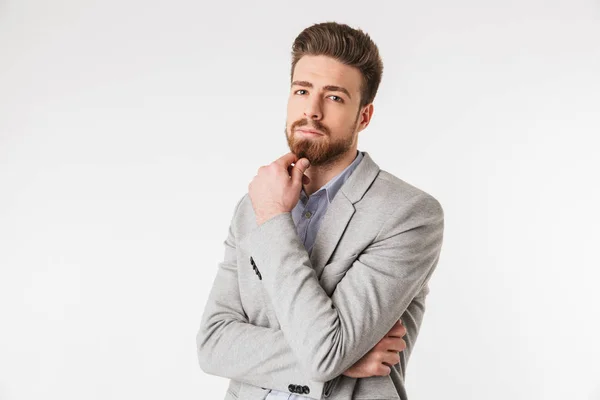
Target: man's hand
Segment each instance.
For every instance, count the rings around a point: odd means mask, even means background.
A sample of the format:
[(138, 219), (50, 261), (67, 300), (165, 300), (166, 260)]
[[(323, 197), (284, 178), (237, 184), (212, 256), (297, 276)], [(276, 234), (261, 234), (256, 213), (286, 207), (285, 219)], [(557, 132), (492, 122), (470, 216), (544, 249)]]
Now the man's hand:
[[(298, 160), (296, 155), (290, 152), (266, 166), (261, 166), (258, 170), (257, 174), (250, 183), (248, 187), (249, 194), (256, 216), (258, 225), (277, 215), (285, 212), (289, 212), (294, 208), (298, 201), (303, 181), (308, 181), (304, 178), (304, 173), (309, 166), (309, 161), (305, 158)], [(294, 163), (293, 167), (290, 166)]]
[(406, 348), (406, 343), (402, 338), (406, 333), (406, 329), (399, 320), (386, 335), (373, 348), (351, 367), (342, 374), (353, 378), (361, 378), (373, 376), (384, 376), (391, 374), (391, 366), (400, 362), (399, 352)]

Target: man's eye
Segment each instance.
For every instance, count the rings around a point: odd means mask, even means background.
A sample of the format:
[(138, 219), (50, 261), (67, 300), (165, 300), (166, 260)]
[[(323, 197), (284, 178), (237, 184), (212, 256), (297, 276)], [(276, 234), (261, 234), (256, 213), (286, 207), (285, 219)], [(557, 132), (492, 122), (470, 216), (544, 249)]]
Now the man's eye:
[(335, 99), (334, 100), (334, 101), (339, 102), (343, 102), (343, 99), (340, 97), (335, 95), (332, 95), (328, 97), (337, 98)]
[(306, 92), (306, 90), (302, 89), (300, 89), (296, 91), (296, 94), (298, 94), (298, 92)]

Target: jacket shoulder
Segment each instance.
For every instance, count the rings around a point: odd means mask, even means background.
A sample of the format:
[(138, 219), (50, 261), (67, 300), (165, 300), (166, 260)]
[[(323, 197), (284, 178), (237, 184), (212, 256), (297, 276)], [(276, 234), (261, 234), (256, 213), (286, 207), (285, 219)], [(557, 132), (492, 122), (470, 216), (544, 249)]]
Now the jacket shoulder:
[(423, 211), (438, 214), (443, 216), (443, 209), (440, 202), (434, 196), (422, 189), (398, 177), (387, 171), (381, 169), (365, 197), (377, 197), (385, 210), (390, 213), (394, 212), (399, 208), (406, 208), (407, 205), (411, 205)]

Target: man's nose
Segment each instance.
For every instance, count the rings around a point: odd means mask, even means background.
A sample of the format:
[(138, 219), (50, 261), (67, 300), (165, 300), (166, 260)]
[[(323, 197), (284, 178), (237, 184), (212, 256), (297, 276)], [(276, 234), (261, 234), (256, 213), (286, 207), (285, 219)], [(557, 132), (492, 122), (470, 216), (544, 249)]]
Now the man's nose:
[(320, 104), (318, 100), (310, 100), (308, 103), (304, 113), (307, 118), (313, 120), (319, 120), (323, 117), (321, 108)]

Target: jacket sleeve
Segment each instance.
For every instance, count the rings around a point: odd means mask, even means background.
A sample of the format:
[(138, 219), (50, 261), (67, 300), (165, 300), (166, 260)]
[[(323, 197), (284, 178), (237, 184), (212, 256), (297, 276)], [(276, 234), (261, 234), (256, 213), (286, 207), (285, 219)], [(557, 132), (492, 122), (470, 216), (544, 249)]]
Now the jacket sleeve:
[(373, 241), (358, 257), (338, 284), (330, 298), (320, 285), (307, 253), (299, 239), (290, 213), (283, 213), (269, 219), (244, 237), (242, 245), (250, 251), (263, 277), (262, 281), (271, 300), (285, 337), (302, 366), (309, 371), (311, 379), (326, 381), (340, 375), (376, 345), (402, 315), (412, 300), (425, 285), (437, 264), (441, 250), (444, 222), (442, 207), (436, 199), (424, 192), (413, 197), (390, 215)]
[(224, 243), (225, 247), (224, 261), (220, 262), (201, 320), (201, 324), (196, 336), (197, 352), (200, 367), (206, 373), (228, 378), (255, 386), (289, 392), (289, 385), (292, 384), (309, 387), (310, 393), (303, 395), (320, 400), (325, 388), (325, 382), (310, 379), (307, 372), (302, 370), (282, 331), (250, 324), (243, 310), (239, 292), (236, 259), (236, 239), (232, 225), (241, 201), (237, 204), (227, 238)]

